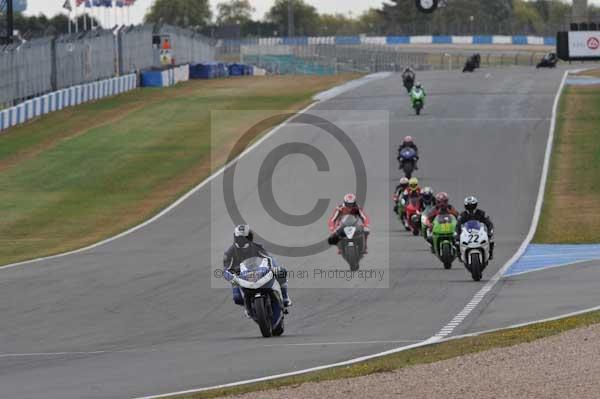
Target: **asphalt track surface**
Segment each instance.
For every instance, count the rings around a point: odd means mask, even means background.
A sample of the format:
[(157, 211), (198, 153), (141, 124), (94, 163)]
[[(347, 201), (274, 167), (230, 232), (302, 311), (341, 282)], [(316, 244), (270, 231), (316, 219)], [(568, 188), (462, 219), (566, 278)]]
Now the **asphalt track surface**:
[[(222, 252), (231, 240), (232, 222), (224, 207), (221, 175), (159, 220), (123, 238), (82, 253), (0, 271), (0, 397), (15, 399), (125, 398), (164, 393), (248, 379), (345, 360), (424, 340), (435, 334), (465, 306), (482, 285), (472, 281), (460, 263), (447, 272), (428, 251), (423, 240), (404, 233), (391, 212), (390, 193), (399, 176), (394, 158), (395, 147), (406, 133), (415, 136), (423, 154), (419, 175), (423, 183), (448, 192), (456, 204), (468, 193), (477, 194), (483, 207), (496, 219), (497, 257), (483, 276), (489, 279), (515, 252), (528, 232), (535, 204), (554, 97), (564, 71), (540, 71), (517, 67), (466, 74), (443, 72), (418, 73), (428, 90), (428, 104), (422, 117), (414, 116), (397, 75), (371, 83), (314, 107), (314, 112), (338, 124), (361, 150), (368, 178), (366, 207), (373, 219), (367, 267), (385, 271), (385, 281), (372, 283), (386, 288), (364, 288), (364, 282), (298, 278), (290, 284), (294, 303), (283, 338), (260, 339), (258, 328), (232, 303), (229, 289), (212, 288), (211, 269), (220, 262)], [(324, 239), (326, 214), (299, 232), (271, 220), (262, 214), (255, 174), (270, 149), (301, 137), (327, 154), (330, 172), (318, 172), (313, 162), (302, 155), (289, 155), (278, 164), (273, 179), (276, 202), (287, 212), (301, 214), (310, 211), (319, 197), (337, 199), (356, 185), (348, 157), (320, 127), (289, 124), (243, 158), (235, 189), (242, 214), (269, 240), (290, 245)], [(323, 253), (299, 258), (281, 258), (291, 271), (317, 267), (333, 269), (344, 267), (333, 248)], [(497, 327), (495, 320), (527, 319), (529, 308), (518, 301), (502, 311), (516, 316), (500, 316), (476, 325), (481, 329)], [(477, 320), (486, 320), (478, 308), (454, 333), (462, 333)], [(340, 286), (334, 289), (312, 288), (321, 286)]]

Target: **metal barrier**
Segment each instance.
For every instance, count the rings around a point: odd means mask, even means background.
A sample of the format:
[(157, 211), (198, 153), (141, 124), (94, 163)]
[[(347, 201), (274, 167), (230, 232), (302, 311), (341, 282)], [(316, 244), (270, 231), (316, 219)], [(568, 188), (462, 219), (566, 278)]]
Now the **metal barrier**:
[(215, 61), (215, 51), (207, 38), (190, 30), (167, 26), (144, 25), (132, 27), (123, 27), (117, 31), (103, 30), (88, 31), (76, 34), (43, 38), (8, 46), (0, 47), (0, 109), (8, 107), (50, 92), (74, 86), (161, 66), (158, 47), (153, 42), (153, 35), (157, 33), (169, 36), (172, 45), (173, 61), (180, 64)]
[(111, 31), (98, 30), (81, 35), (68, 35), (60, 36), (56, 39), (54, 53), (56, 69), (54, 90), (57, 90), (84, 83), (116, 76), (115, 61), (115, 38)]
[(292, 45), (286, 44), (270, 43), (244, 45), (240, 47), (240, 57), (242, 63), (250, 63), (265, 69), (271, 73), (282, 74), (333, 74), (341, 72), (355, 72), (372, 73), (386, 71), (399, 71), (408, 66), (419, 70), (436, 69), (462, 69), (468, 57), (475, 52), (480, 52), (482, 59), (482, 66), (527, 65), (535, 65), (543, 55), (544, 51), (519, 50), (502, 52), (495, 50), (471, 50), (453, 49), (448, 53), (441, 49), (424, 50), (405, 46), (379, 44), (347, 45), (325, 44)]
[(16, 100), (28, 98), (48, 92), (52, 90), (52, 40), (48, 38), (33, 40), (20, 46), (7, 46), (0, 49), (0, 110), (3, 104), (9, 104)]

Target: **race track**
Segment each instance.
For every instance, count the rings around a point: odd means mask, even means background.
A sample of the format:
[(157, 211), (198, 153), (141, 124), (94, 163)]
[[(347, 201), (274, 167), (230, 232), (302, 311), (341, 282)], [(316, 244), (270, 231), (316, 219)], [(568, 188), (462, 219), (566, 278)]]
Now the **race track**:
[[(397, 75), (373, 82), (314, 107), (315, 113), (338, 125), (361, 150), (368, 176), (367, 209), (373, 220), (369, 254), (365, 262), (384, 271), (386, 288), (357, 288), (355, 282), (293, 281), (290, 288), (295, 304), (288, 319), (284, 336), (277, 339), (260, 339), (258, 329), (231, 301), (230, 289), (212, 289), (211, 269), (219, 264), (223, 250), (229, 245), (233, 226), (222, 199), (222, 175), (159, 220), (123, 238), (82, 253), (0, 271), (0, 397), (15, 399), (64, 399), (137, 397), (226, 383), (340, 361), (429, 339), (456, 315), (483, 285), (473, 282), (460, 263), (447, 272), (429, 252), (423, 240), (403, 232), (391, 211), (391, 191), (400, 175), (396, 169), (395, 148), (405, 134), (413, 134), (422, 152), (419, 174), (424, 184), (447, 192), (458, 206), (466, 194), (474, 193), (496, 222), (497, 257), (484, 274), (484, 280), (492, 276), (516, 251), (529, 230), (539, 184), (554, 98), (564, 72), (516, 68), (485, 70), (467, 76), (456, 72), (423, 72), (418, 77), (428, 90), (428, 103), (423, 117), (414, 116)], [(294, 245), (296, 237), (261, 215), (255, 172), (270, 149), (299, 137), (326, 152), (330, 171), (322, 174), (306, 156), (288, 156), (279, 163), (273, 181), (276, 201), (287, 213), (307, 213), (321, 196), (338, 201), (345, 192), (354, 190), (354, 171), (348, 169), (348, 156), (319, 127), (289, 124), (244, 157), (234, 189), (243, 214), (266, 238)], [(281, 258), (291, 271), (315, 266), (342, 265), (333, 248), (326, 252), (303, 258)], [(326, 214), (298, 236), (308, 242), (324, 238)], [(502, 320), (528, 319), (527, 306), (516, 302), (502, 309)], [(499, 327), (495, 321), (474, 322), (486, 313), (475, 312), (466, 324), (481, 329)], [(339, 283), (340, 289), (310, 288)], [(463, 333), (467, 327), (459, 326), (454, 333)]]

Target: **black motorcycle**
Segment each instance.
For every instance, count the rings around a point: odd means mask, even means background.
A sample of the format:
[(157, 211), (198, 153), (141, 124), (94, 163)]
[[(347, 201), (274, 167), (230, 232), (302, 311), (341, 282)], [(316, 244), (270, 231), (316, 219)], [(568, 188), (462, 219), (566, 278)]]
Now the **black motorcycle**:
[(537, 64), (536, 69), (543, 68), (555, 68), (558, 62), (558, 58), (556, 54), (554, 53), (548, 53), (543, 57), (541, 61)]
[(473, 54), (472, 56), (468, 58), (463, 69), (463, 73), (466, 72), (474, 72), (476, 68), (477, 69), (480, 68), (481, 62), (481, 58), (480, 54)]
[(403, 78), (403, 84), (408, 93), (410, 93), (414, 85), (414, 81), (415, 81), (414, 77), (410, 76)]

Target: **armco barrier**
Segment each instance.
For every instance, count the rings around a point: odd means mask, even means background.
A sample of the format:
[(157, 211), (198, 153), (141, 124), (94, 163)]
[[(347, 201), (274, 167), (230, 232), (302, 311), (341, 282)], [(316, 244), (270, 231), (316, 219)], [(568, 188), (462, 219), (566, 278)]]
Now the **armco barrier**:
[(0, 132), (9, 128), (26, 122), (37, 117), (69, 107), (77, 105), (94, 100), (112, 96), (137, 88), (137, 78), (135, 74), (122, 76), (71, 87), (28, 100), (13, 107), (0, 111)]

